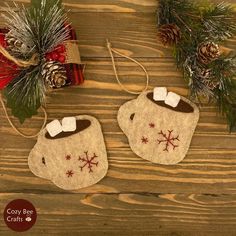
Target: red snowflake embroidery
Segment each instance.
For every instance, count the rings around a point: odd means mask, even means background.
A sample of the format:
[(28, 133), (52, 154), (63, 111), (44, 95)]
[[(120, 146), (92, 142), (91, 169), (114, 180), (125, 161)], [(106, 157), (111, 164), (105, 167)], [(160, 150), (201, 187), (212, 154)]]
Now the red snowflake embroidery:
[(148, 138), (145, 138), (144, 135), (141, 139), (141, 140), (143, 144), (147, 144), (148, 142)]
[(160, 135), (165, 139), (159, 140), (158, 138), (157, 142), (158, 140), (158, 144), (165, 143), (165, 147), (163, 151), (167, 151), (168, 152), (170, 147), (172, 146), (173, 148), (173, 150), (179, 146), (175, 144), (175, 141), (180, 141), (179, 139), (179, 135), (175, 137), (174, 137), (172, 133), (173, 133), (173, 130), (169, 131), (171, 130), (168, 130), (168, 135), (162, 132), (164, 131), (162, 131), (158, 134)]
[(93, 166), (98, 166), (98, 162), (95, 162), (94, 159), (98, 157), (96, 156), (95, 152), (94, 155), (90, 157), (89, 158), (88, 152), (89, 151), (85, 152), (83, 153), (85, 153), (85, 157), (79, 157), (79, 159), (78, 160), (86, 164), (82, 165), (84, 166), (80, 166), (82, 172), (83, 168), (85, 168), (87, 166), (89, 170), (89, 173), (93, 172)]
[(72, 170), (68, 170), (66, 173), (66, 174), (68, 178), (73, 176), (74, 172)]
[(151, 128), (155, 128), (155, 124), (154, 123), (150, 123), (149, 126)]
[(65, 160), (70, 160), (71, 158), (70, 154), (69, 156), (68, 154), (65, 158), (67, 159)]

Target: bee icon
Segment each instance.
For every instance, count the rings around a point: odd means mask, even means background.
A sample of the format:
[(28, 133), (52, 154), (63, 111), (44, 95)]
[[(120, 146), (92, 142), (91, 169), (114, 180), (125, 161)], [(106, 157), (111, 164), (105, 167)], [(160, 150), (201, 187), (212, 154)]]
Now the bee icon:
[(28, 217), (25, 219), (25, 221), (30, 222), (32, 221), (32, 218), (30, 216), (26, 216)]

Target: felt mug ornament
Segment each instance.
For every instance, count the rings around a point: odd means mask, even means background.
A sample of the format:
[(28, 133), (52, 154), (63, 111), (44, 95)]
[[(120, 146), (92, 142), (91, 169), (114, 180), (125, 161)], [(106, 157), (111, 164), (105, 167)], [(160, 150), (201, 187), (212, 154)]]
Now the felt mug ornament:
[[(189, 100), (174, 93), (171, 92), (167, 93), (167, 88), (158, 88), (154, 89), (154, 93), (148, 90), (147, 92), (149, 80), (148, 72), (143, 65), (134, 59), (124, 55), (118, 51), (111, 47), (110, 43), (107, 39), (107, 47), (110, 54), (115, 75), (119, 85), (127, 92), (131, 94), (135, 94), (139, 95), (137, 99), (129, 101), (120, 107), (117, 118), (119, 126), (128, 138), (130, 146), (134, 153), (146, 160), (156, 163), (167, 165), (176, 164), (183, 160), (188, 150), (197, 124), (199, 119), (199, 111), (196, 105)], [(134, 62), (142, 68), (146, 76), (146, 85), (142, 92), (135, 92), (128, 89), (121, 83), (116, 68), (113, 53), (126, 58)]]
[(103, 135), (100, 124), (97, 119), (91, 116), (83, 115), (76, 116), (76, 130), (67, 132), (60, 132), (52, 138), (46, 128), (40, 133), (36, 144), (30, 153), (28, 159), (28, 164), (30, 169), (36, 176), (50, 180), (57, 186), (65, 190), (75, 190), (93, 185), (100, 181), (106, 174), (108, 169), (108, 165), (107, 154)]
[(148, 91), (140, 94), (138, 98), (130, 101), (121, 106), (118, 112), (118, 123), (122, 130), (128, 138), (131, 149), (139, 156), (154, 163), (167, 165), (176, 164), (183, 160), (189, 148), (199, 117), (199, 110), (196, 105), (182, 96), (180, 101), (176, 107), (169, 106), (163, 101), (155, 101), (153, 98), (153, 91)]

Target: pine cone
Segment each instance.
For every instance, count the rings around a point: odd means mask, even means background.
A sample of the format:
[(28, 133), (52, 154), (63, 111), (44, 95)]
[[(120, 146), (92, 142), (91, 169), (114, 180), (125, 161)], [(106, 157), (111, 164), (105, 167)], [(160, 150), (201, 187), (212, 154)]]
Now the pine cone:
[(27, 50), (27, 46), (24, 44), (19, 40), (12, 35), (10, 31), (6, 36), (6, 40), (8, 45), (7, 48), (10, 51), (17, 52), (21, 51), (19, 52), (26, 52)]
[(219, 46), (213, 42), (205, 42), (207, 43), (203, 43), (198, 46), (198, 59), (202, 64), (206, 64), (206, 65), (210, 63), (216, 59), (220, 56), (220, 53)]
[(66, 71), (64, 67), (60, 62), (52, 61), (48, 61), (44, 63), (42, 73), (43, 79), (48, 83), (49, 87), (54, 88), (60, 88), (66, 85), (67, 81)]
[(161, 41), (164, 45), (171, 45), (176, 44), (180, 41), (181, 37), (181, 32), (179, 27), (175, 24), (165, 24), (160, 27), (158, 35)]

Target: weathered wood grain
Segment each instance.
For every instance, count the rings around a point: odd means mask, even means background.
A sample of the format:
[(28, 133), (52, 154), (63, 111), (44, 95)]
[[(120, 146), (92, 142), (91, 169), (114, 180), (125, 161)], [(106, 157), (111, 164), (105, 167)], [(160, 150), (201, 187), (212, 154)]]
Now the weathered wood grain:
[[(65, 9), (69, 9), (74, 12), (120, 12), (124, 13), (143, 12), (156, 12), (157, 4), (158, 6), (158, 1), (154, 0), (116, 0), (118, 1), (111, 0), (107, 0), (103, 1), (99, 0), (63, 0), (63, 5), (67, 8)], [(28, 5), (30, 1), (31, 0), (15, 0), (16, 3)], [(13, 3), (12, 5), (13, 0), (5, 0), (3, 1), (7, 3), (14, 7)]]
[[(166, 86), (170, 89), (184, 96), (188, 96), (188, 90), (180, 72), (177, 71), (170, 49), (163, 47), (157, 39), (156, 12), (158, 0), (64, 0), (66, 7), (71, 9), (70, 18), (79, 35), (81, 56), (86, 64), (86, 83), (80, 87), (72, 87), (54, 91), (48, 94), (47, 105), (49, 120), (77, 114), (88, 114), (96, 116), (101, 122), (103, 129), (109, 157), (109, 170), (107, 176), (99, 183), (91, 187), (77, 191), (65, 191), (58, 188), (50, 182), (34, 176), (30, 171), (27, 164), (27, 157), (36, 140), (27, 140), (16, 135), (8, 123), (0, 106), (0, 203), (1, 215), (5, 206), (11, 199), (24, 198), (33, 202), (39, 213), (37, 224), (28, 232), (23, 235), (81, 235), (86, 236), (103, 235), (112, 236), (135, 235), (150, 236), (154, 235), (183, 236), (234, 236), (236, 232), (235, 222), (236, 204), (236, 134), (228, 134), (226, 122), (222, 117), (217, 115), (217, 111), (214, 105), (206, 105), (201, 108), (201, 117), (192, 141), (190, 149), (184, 161), (174, 166), (164, 166), (152, 164), (138, 157), (130, 150), (127, 139), (118, 126), (116, 119), (117, 112), (121, 104), (135, 97), (122, 91), (115, 80), (105, 44), (107, 37), (112, 42), (113, 46), (127, 55), (134, 57), (141, 61), (147, 69), (150, 75), (150, 88), (157, 86)], [(145, 79), (142, 71), (134, 63), (118, 58), (118, 70), (122, 80), (130, 89), (141, 90)], [(27, 122), (22, 126), (21, 130), (27, 133), (35, 133), (43, 121), (41, 111), (40, 114)], [(0, 216), (0, 235), (13, 235), (14, 233), (8, 230)], [(236, 39), (231, 39), (225, 44), (226, 50), (236, 50)], [(16, 0), (27, 4), (30, 0)], [(236, 0), (229, 1), (236, 5)], [(11, 4), (12, 0), (4, 0)], [(0, 27), (5, 24), (1, 20)], [(21, 125), (13, 119), (17, 126)]]
[[(82, 58), (95, 58), (108, 57), (109, 55), (106, 46), (106, 39), (109, 39), (114, 47), (129, 56), (145, 58), (168, 57), (172, 57), (172, 52), (171, 48), (164, 47), (157, 37), (157, 22), (156, 11), (147, 13), (143, 12), (131, 13), (123, 13), (91, 12), (77, 12), (79, 13), (71, 12), (69, 15), (72, 24), (77, 30), (79, 42), (80, 50)], [(232, 38), (223, 44), (227, 53), (236, 49), (236, 38)], [(0, 22), (0, 27), (4, 27), (4, 22)]]
[[(129, 56), (145, 58), (168, 57), (172, 57), (172, 52), (171, 48), (164, 47), (157, 37), (157, 20), (156, 13), (113, 13), (70, 13), (70, 19), (73, 26), (77, 29), (81, 54), (84, 57), (94, 58), (97, 57), (108, 57), (109, 55), (106, 46), (106, 39), (108, 38), (111, 42), (114, 48), (118, 49), (122, 52)], [(224, 43), (227, 53), (236, 49), (236, 38), (233, 38)]]
[[(171, 50), (164, 47), (157, 39), (157, 34), (156, 17), (155, 13), (115, 13), (70, 13), (69, 17), (74, 27), (77, 29), (80, 48), (82, 58), (87, 57), (95, 58), (98, 57), (108, 57), (109, 55), (106, 46), (106, 39), (109, 39), (113, 43), (115, 48), (119, 49), (127, 55), (135, 57), (162, 57), (166, 54), (171, 56)], [(0, 22), (0, 27), (4, 27), (4, 21)]]
[[(166, 166), (154, 165), (138, 157), (130, 150), (127, 139), (118, 126), (116, 118), (117, 112), (121, 104), (135, 97), (127, 94), (121, 90), (114, 77), (110, 60), (96, 60), (86, 61), (86, 83), (81, 87), (73, 87), (56, 90), (49, 94), (47, 101), (47, 109), (50, 120), (78, 114), (89, 114), (95, 116), (101, 121), (107, 146), (110, 167), (107, 177), (96, 186), (75, 192), (87, 193), (99, 191), (105, 193), (140, 192), (189, 193), (193, 192), (198, 193), (235, 193), (236, 173), (235, 169), (236, 161), (236, 153), (235, 149), (236, 141), (235, 134), (228, 134), (225, 120), (221, 117), (216, 115), (216, 108), (208, 106), (201, 108), (201, 117), (188, 154), (183, 162), (175, 166)], [(20, 192), (22, 188), (27, 192), (39, 193), (44, 192), (63, 192), (48, 181), (33, 176), (30, 172), (27, 165), (27, 157), (36, 140), (26, 140), (14, 133), (4, 116), (2, 108), (0, 110), (1, 125), (0, 130), (1, 143), (0, 154), (1, 158), (0, 163), (1, 180), (0, 185), (4, 192)], [(150, 75), (150, 88), (157, 86), (166, 86), (183, 95), (187, 95), (187, 87), (176, 68), (172, 59), (158, 59), (152, 60), (146, 59), (141, 61), (147, 69)], [(123, 60), (118, 60), (117, 65), (121, 80), (131, 89), (141, 90), (145, 79), (143, 72), (134, 63)], [(22, 130), (27, 133), (34, 133), (42, 124), (42, 114), (24, 123)]]
[[(154, 165), (139, 158), (130, 151), (128, 147), (126, 148), (109, 148), (108, 152), (109, 160), (109, 170), (107, 175), (98, 185), (72, 192), (77, 193), (133, 193), (189, 193), (232, 194), (236, 192), (235, 150), (194, 150), (190, 150), (185, 160), (176, 166), (167, 166)], [(38, 178), (31, 173), (27, 165), (27, 157), (30, 149), (15, 149), (6, 148), (4, 151), (1, 147), (1, 165), (0, 176), (1, 182), (0, 184), (1, 192), (14, 193), (63, 193), (67, 192), (58, 188), (49, 181)]]
[[(115, 78), (111, 63), (109, 59), (103, 60), (95, 60), (85, 61), (86, 65), (85, 75), (86, 81), (83, 86), (65, 88), (58, 90), (54, 90), (48, 93), (47, 104), (50, 119), (60, 118), (67, 114), (85, 113), (90, 112), (90, 114), (97, 116), (101, 121), (107, 123), (109, 130), (115, 121), (117, 112), (120, 105), (131, 99), (135, 98), (135, 95), (130, 95), (123, 91), (118, 84)], [(181, 95), (188, 96), (188, 90), (186, 82), (183, 80), (181, 72), (177, 69), (173, 59), (147, 59), (139, 60), (147, 69), (150, 76), (150, 84), (149, 88), (151, 89), (157, 86), (165, 86)], [(228, 133), (226, 122), (220, 115), (217, 115), (217, 111), (213, 104), (201, 107), (201, 116), (197, 132), (205, 134), (213, 134), (211, 133), (227, 135)], [(137, 91), (141, 91), (145, 82), (145, 75), (141, 69), (135, 64), (129, 61), (119, 59), (117, 62), (117, 68), (121, 80), (127, 88)], [(26, 129), (39, 127), (42, 120), (42, 116), (38, 116), (33, 123), (30, 120), (23, 125)], [(2, 119), (6, 116), (0, 113), (4, 127), (9, 126), (6, 119)], [(111, 131), (116, 132), (120, 130), (115, 126)], [(67, 99), (62, 101), (62, 97)], [(18, 127), (21, 124), (17, 123)], [(105, 133), (107, 130), (105, 126)]]
[[(86, 194), (65, 194), (61, 195), (53, 194), (1, 194), (0, 208), (3, 209), (9, 200), (24, 197), (31, 201), (35, 206), (38, 212), (38, 220), (34, 227), (23, 235), (85, 235), (89, 236), (100, 235), (116, 235), (125, 236), (129, 235), (146, 236), (158, 235), (171, 236), (202, 236), (221, 235), (234, 236), (236, 228), (235, 223), (236, 217), (235, 213), (236, 207), (236, 199), (235, 195), (217, 195), (195, 194)], [(6, 227), (1, 217), (0, 222), (1, 232), (6, 235), (14, 235)]]
[[(157, 11), (158, 1), (159, 0), (115, 0), (117, 1), (111, 0), (63, 0), (63, 4), (66, 5), (64, 6), (74, 12), (120, 12), (124, 13), (143, 12), (155, 13)], [(23, 3), (27, 5), (31, 1), (29, 0), (14, 0), (15, 2), (19, 3)], [(235, 5), (236, 7), (236, 3), (235, 0), (227, 0), (227, 3), (228, 2)], [(3, 1), (12, 4), (13, 0), (3, 0)], [(217, 3), (218, 2), (223, 2), (220, 0), (212, 0), (211, 2)]]

